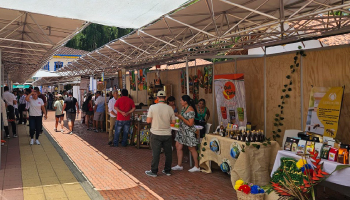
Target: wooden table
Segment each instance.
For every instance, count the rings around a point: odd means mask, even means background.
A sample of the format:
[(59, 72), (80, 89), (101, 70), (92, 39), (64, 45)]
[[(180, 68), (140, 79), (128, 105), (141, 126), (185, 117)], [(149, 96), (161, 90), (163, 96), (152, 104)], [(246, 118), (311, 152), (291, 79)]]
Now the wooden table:
[[(223, 162), (223, 160), (227, 159), (231, 166), (230, 170), (231, 180), (233, 187), (235, 183), (238, 179), (242, 179), (243, 181), (263, 186), (268, 184), (270, 180), (270, 175), (275, 159), (277, 153), (280, 148), (279, 144), (275, 141), (271, 141), (271, 145), (264, 146), (259, 142), (251, 142), (249, 146), (246, 146), (246, 143), (228, 138), (229, 137), (221, 137), (220, 135), (206, 134), (201, 143), (201, 152), (200, 167), (202, 168), (202, 172), (211, 173), (210, 162), (216, 162), (220, 166)], [(231, 146), (234, 142), (241, 146), (245, 145), (244, 150), (246, 152), (240, 152), (239, 157), (236, 159), (230, 156)], [(219, 141), (219, 146), (220, 152), (216, 153), (210, 150), (210, 141), (215, 138)], [(260, 145), (259, 149), (253, 146), (253, 144)], [(203, 152), (203, 147), (205, 149)]]

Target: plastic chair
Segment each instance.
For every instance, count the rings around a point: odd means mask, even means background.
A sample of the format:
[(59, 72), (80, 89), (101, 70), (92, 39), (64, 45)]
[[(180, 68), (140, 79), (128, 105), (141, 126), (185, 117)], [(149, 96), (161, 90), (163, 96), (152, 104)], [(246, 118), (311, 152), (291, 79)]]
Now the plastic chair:
[(290, 129), (289, 130), (285, 130), (285, 131), (282, 144), (282, 149), (284, 149), (284, 145), (287, 137), (297, 137), (299, 132), (304, 132), (300, 130)]

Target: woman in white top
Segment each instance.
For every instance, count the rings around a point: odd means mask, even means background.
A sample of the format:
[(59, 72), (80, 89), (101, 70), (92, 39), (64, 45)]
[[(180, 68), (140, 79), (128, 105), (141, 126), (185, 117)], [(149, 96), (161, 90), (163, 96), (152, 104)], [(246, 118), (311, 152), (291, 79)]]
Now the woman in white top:
[(47, 116), (45, 106), (43, 100), (40, 98), (38, 98), (38, 92), (33, 90), (29, 95), (27, 95), (26, 99), (29, 103), (30, 108), (29, 111), (30, 136), (31, 138), (30, 145), (34, 145), (34, 133), (36, 133), (36, 141), (35, 141), (37, 145), (41, 145), (38, 139), (40, 133), (42, 129), (42, 113), (44, 113), (44, 118), (47, 119)]
[[(8, 126), (7, 113), (4, 100), (1, 98), (0, 97), (1, 105), (1, 113), (2, 123), (4, 127), (5, 133), (7, 135), (9, 135), (9, 130)], [(2, 136), (1, 134), (1, 138), (3, 138)], [(3, 143), (0, 144), (3, 145)]]
[(63, 104), (64, 106), (63, 97), (61, 96), (57, 97), (56, 96), (56, 100), (54, 104), (55, 113), (55, 117), (56, 121), (54, 130), (56, 133), (59, 121), (60, 120), (61, 127), (61, 131), (63, 134), (64, 130), (63, 132), (64, 120), (64, 114), (62, 114)]

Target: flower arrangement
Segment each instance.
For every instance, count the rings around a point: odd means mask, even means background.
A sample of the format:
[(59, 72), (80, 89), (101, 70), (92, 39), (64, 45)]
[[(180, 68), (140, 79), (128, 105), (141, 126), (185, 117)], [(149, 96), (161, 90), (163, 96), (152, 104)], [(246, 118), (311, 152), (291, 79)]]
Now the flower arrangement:
[(237, 192), (237, 194), (238, 200), (260, 200), (264, 199), (264, 194), (265, 192), (260, 186), (246, 183), (242, 180), (240, 179), (235, 182), (235, 184), (234, 188)]
[(314, 187), (322, 181), (329, 177), (330, 175), (322, 170), (323, 164), (320, 163), (322, 160), (317, 158), (319, 152), (315, 151), (310, 152), (310, 160), (312, 165), (308, 164), (304, 155), (302, 159), (296, 161), (295, 159), (287, 158), (282, 158), (280, 168), (276, 171), (272, 177), (272, 187), (279, 195), (291, 197), (295, 199), (305, 200), (310, 198), (315, 199), (314, 191)]

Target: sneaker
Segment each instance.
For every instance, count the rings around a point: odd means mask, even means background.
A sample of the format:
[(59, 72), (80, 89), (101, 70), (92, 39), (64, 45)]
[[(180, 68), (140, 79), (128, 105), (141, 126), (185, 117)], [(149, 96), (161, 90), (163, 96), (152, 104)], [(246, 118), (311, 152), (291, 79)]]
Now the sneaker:
[(61, 129), (61, 133), (65, 132), (63, 131), (65, 130)]
[(31, 139), (30, 141), (30, 145), (33, 145), (34, 143), (34, 139)]
[(58, 129), (54, 128), (54, 132), (57, 132), (57, 130)]
[(68, 134), (72, 135), (74, 133), (72, 131)]
[(177, 166), (172, 167), (171, 169), (176, 171), (177, 170), (183, 170), (183, 166), (175, 165)]
[(18, 137), (17, 134), (14, 134), (13, 137), (16, 138)]
[(9, 139), (10, 139), (10, 135), (7, 135), (6, 138)]
[(171, 173), (169, 172), (165, 172), (165, 170), (162, 170), (162, 173), (168, 176), (171, 176)]
[(40, 143), (38, 139), (36, 139), (35, 143), (38, 145), (40, 145)]
[(5, 143), (1, 143), (1, 146), (4, 146)]
[(94, 129), (94, 132), (99, 132), (98, 129)]
[(157, 177), (157, 174), (153, 173), (150, 169), (149, 171), (145, 171), (145, 174), (152, 177)]
[(195, 166), (191, 169), (187, 171), (192, 172), (200, 172), (200, 168), (198, 168)]

